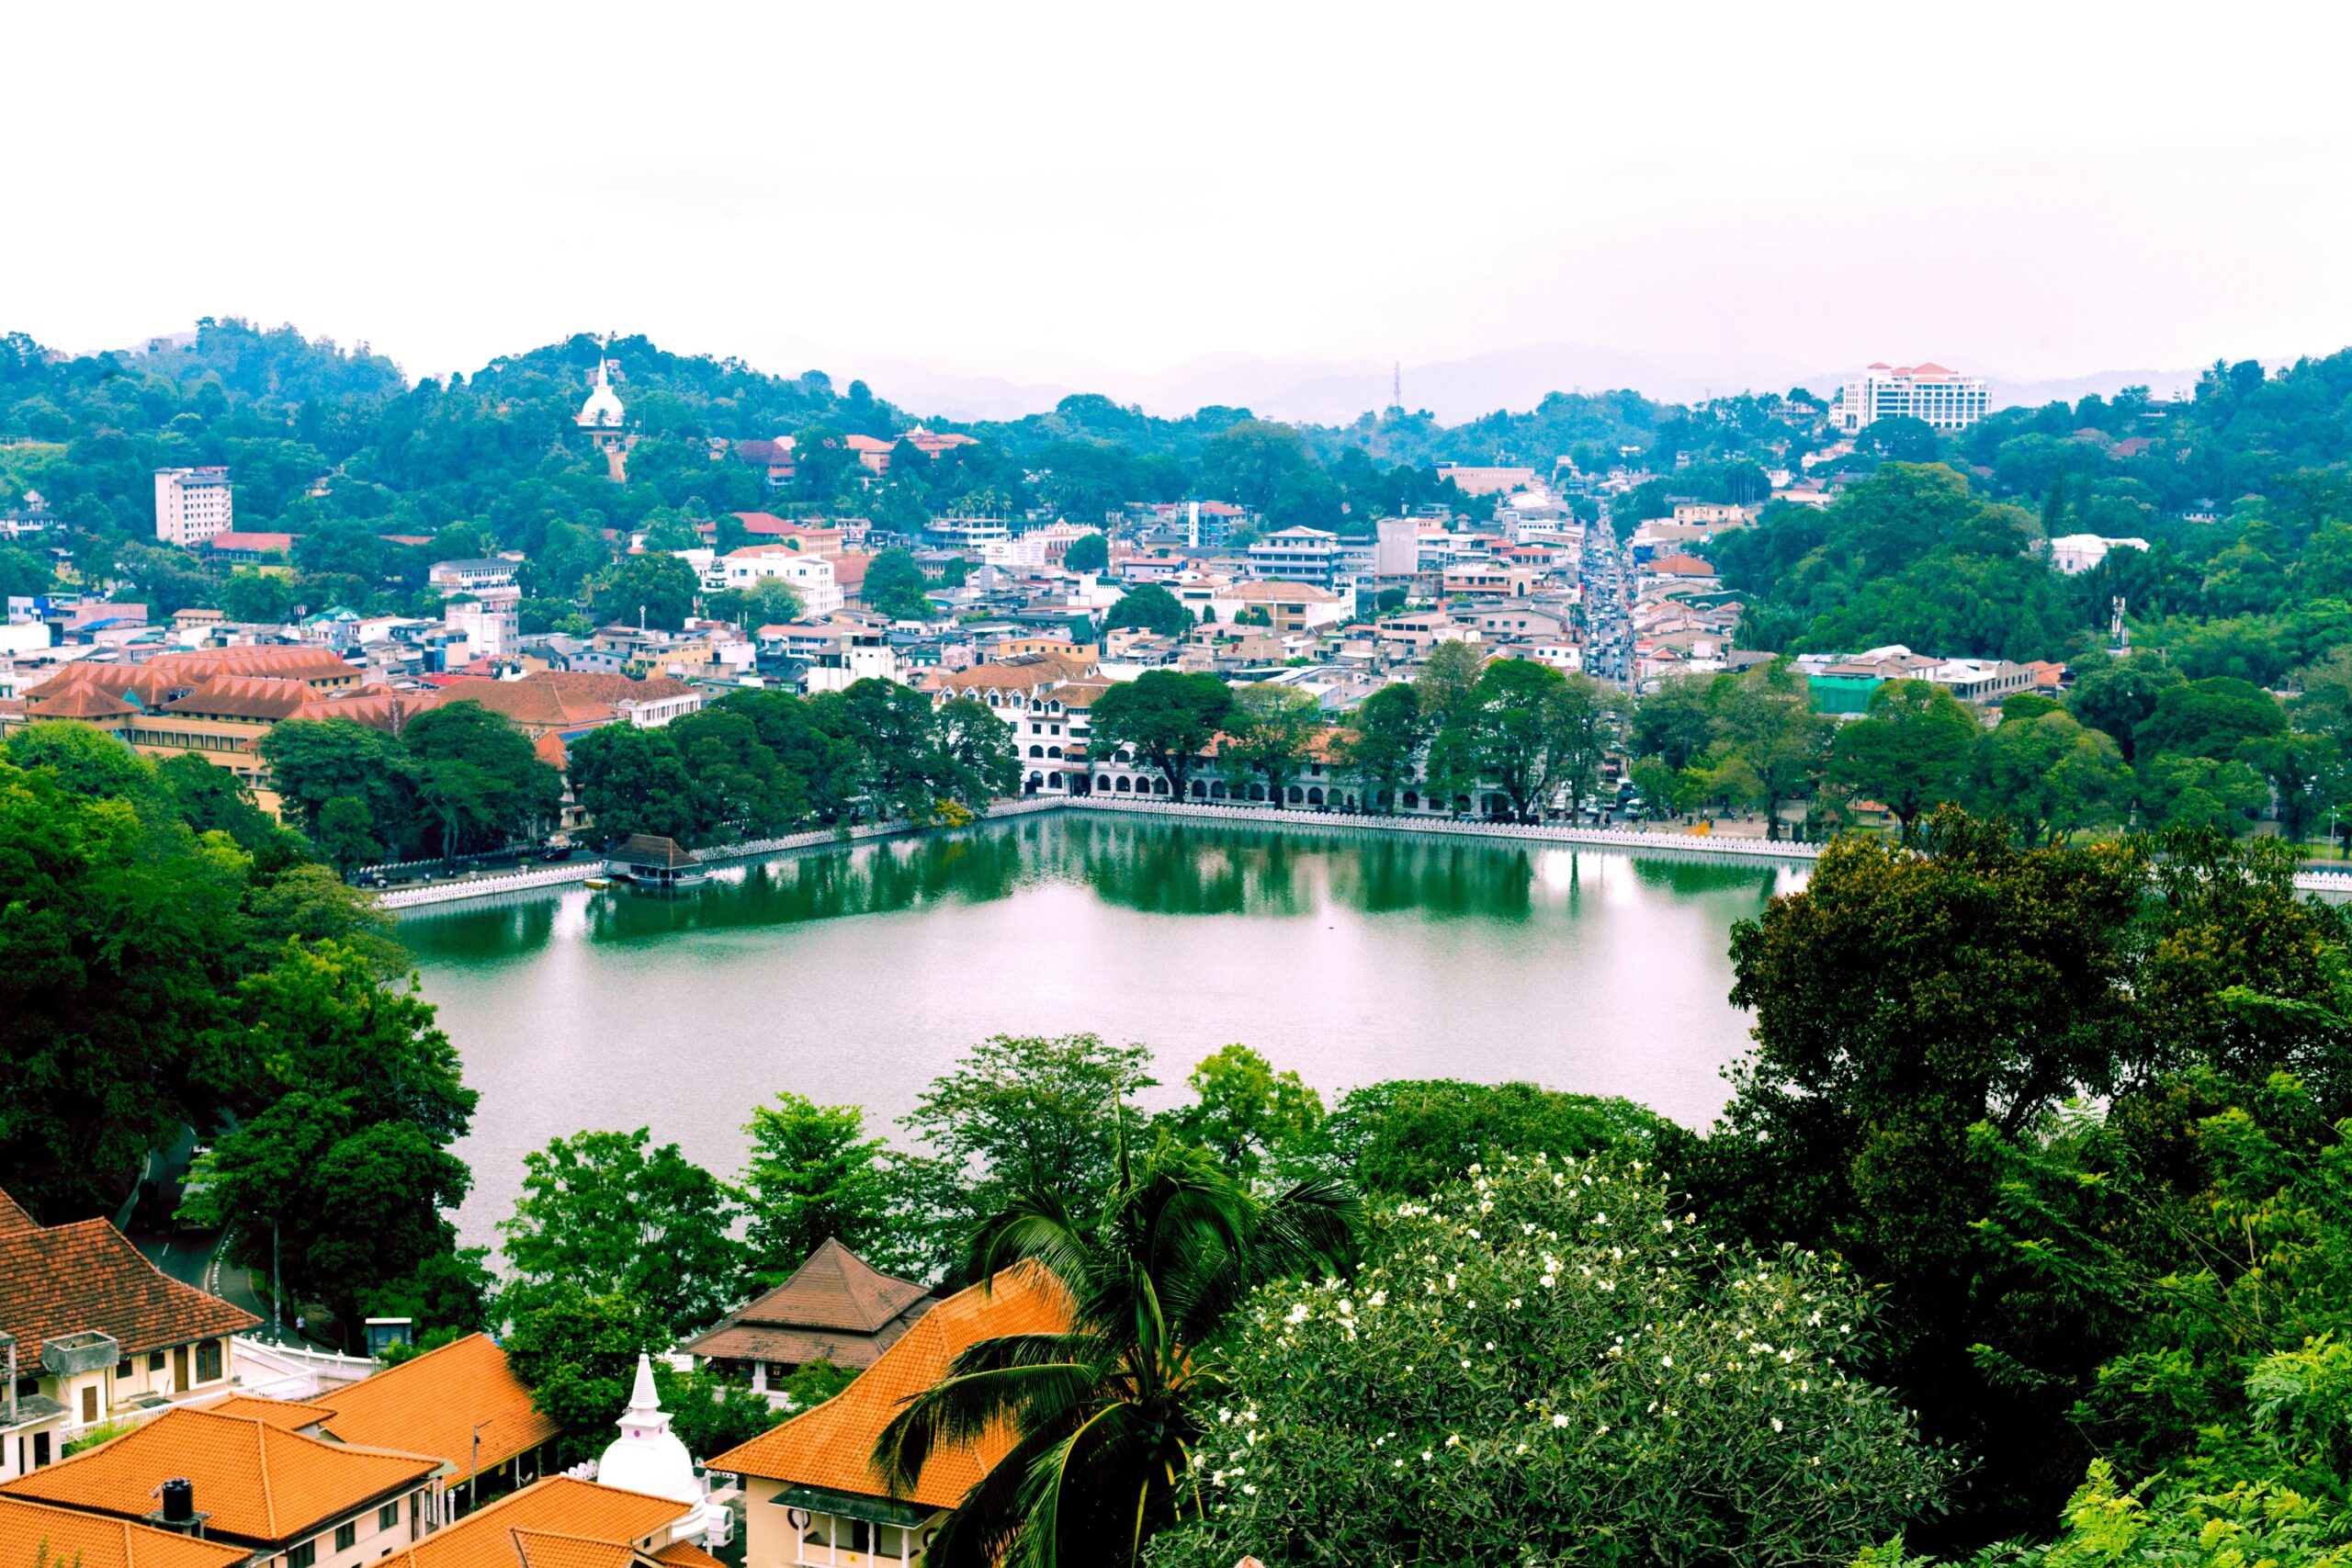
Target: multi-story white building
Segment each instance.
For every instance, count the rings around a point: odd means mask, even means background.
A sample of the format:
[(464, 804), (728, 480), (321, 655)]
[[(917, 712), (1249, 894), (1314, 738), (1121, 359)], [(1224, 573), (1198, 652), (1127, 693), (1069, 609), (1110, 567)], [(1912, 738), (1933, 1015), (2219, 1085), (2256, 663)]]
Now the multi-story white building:
[(234, 526), (232, 490), (228, 468), (224, 467), (161, 468), (154, 471), (155, 501), (155, 537), (162, 543), (189, 548)]
[(1257, 579), (1305, 583), (1328, 590), (1334, 588), (1340, 548), (1335, 534), (1301, 525), (1272, 533), (1249, 547), (1250, 572)]
[(847, 602), (831, 560), (812, 558), (787, 547), (770, 545), (745, 547), (729, 553), (715, 564), (724, 570), (726, 587), (744, 591), (762, 579), (775, 578), (786, 581), (799, 593), (804, 615), (814, 621), (842, 611)]
[(1892, 367), (1876, 362), (1846, 385), (1830, 415), (1834, 427), (1849, 434), (1881, 419), (1905, 417), (1919, 419), (1938, 431), (1959, 431), (1984, 418), (1989, 411), (1989, 389), (1984, 378), (1964, 376), (1930, 362), (1915, 367)]

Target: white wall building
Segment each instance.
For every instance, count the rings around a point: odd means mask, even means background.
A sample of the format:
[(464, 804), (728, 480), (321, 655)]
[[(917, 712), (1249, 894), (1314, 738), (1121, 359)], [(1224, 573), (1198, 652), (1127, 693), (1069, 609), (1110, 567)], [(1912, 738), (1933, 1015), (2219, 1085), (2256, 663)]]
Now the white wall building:
[(1249, 547), (1251, 575), (1258, 579), (1306, 583), (1329, 590), (1334, 588), (1340, 546), (1336, 535), (1325, 531), (1301, 526), (1276, 531)]
[(735, 550), (716, 563), (724, 569), (726, 588), (746, 590), (763, 579), (780, 579), (793, 587), (800, 596), (804, 616), (818, 620), (844, 609), (847, 597), (836, 582), (832, 561), (810, 557), (784, 546), (762, 546)]
[(232, 488), (227, 467), (162, 468), (154, 471), (155, 501), (155, 537), (162, 543), (188, 548), (233, 527)]
[(2145, 552), (2150, 547), (2145, 539), (2134, 536), (2111, 537), (2082, 534), (2058, 536), (2048, 541), (2052, 565), (2064, 575), (2075, 575), (2097, 567), (2112, 548), (2128, 547)]
[(1876, 362), (1845, 385), (1839, 402), (1830, 411), (1833, 426), (1849, 434), (1881, 419), (1903, 417), (1917, 418), (1939, 431), (1960, 431), (1982, 419), (1989, 411), (1989, 390), (1984, 378), (1964, 376), (1930, 362), (1915, 367), (1892, 367)]

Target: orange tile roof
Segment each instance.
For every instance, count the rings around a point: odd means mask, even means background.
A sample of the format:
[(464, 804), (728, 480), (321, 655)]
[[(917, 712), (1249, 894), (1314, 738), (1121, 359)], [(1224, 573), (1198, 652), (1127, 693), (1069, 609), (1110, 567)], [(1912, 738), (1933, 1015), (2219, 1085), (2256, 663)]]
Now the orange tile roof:
[(225, 1398), (198, 1407), (212, 1414), (255, 1420), (288, 1431), (322, 1422), (335, 1413), (330, 1405), (291, 1400), (279, 1400), (242, 1393), (233, 1393)]
[(640, 1553), (630, 1544), (597, 1540), (575, 1536), (515, 1529), (508, 1533), (516, 1559), (526, 1568), (631, 1568), (641, 1562)]
[[(560, 1424), (534, 1408), (530, 1391), (509, 1366), (503, 1348), (485, 1335), (477, 1333), (334, 1391), (334, 1414), (324, 1430), (336, 1440), (367, 1447), (439, 1456), (453, 1468), (455, 1480), (463, 1482), (478, 1463), (481, 1470), (492, 1469), (559, 1435)], [(477, 1452), (471, 1431), (481, 1423)]]
[(517, 1568), (518, 1562), (544, 1568), (554, 1559), (531, 1556), (516, 1538), (561, 1536), (628, 1547), (661, 1533), (689, 1511), (681, 1502), (561, 1476), (549, 1477), (486, 1506), (372, 1568)]
[(311, 1438), (254, 1420), (184, 1407), (167, 1411), (125, 1435), (0, 1486), (0, 1492), (137, 1519), (157, 1508), (156, 1491), (165, 1480), (182, 1476), (194, 1483), (195, 1508), (209, 1515), (207, 1533), (260, 1545), (294, 1542), (383, 1499), (421, 1484), (440, 1467), (432, 1457), (367, 1451)]
[(93, 682), (84, 682), (71, 684), (52, 694), (47, 684), (33, 695), (39, 711), (33, 716), (42, 719), (87, 719), (119, 716), (137, 711), (132, 705), (108, 694)]
[(301, 681), (273, 677), (222, 674), (210, 677), (193, 691), (164, 705), (166, 711), (196, 716), (232, 716), (280, 720), (292, 716), (316, 695), (312, 687)]
[(308, 682), (356, 681), (362, 672), (330, 650), (322, 648), (268, 645), (248, 645), (229, 648), (160, 654), (146, 662), (150, 670), (176, 678), (179, 684), (193, 685), (212, 675), (266, 676)]
[(258, 1317), (203, 1291), (165, 1277), (110, 1224), (101, 1218), (41, 1228), (0, 1192), (0, 1330), (15, 1335), (19, 1365), (36, 1364), (49, 1337), (94, 1330), (117, 1339), (121, 1356), (140, 1354), (243, 1331), (258, 1325)]
[(608, 724), (618, 716), (605, 703), (570, 694), (542, 682), (467, 678), (447, 683), (440, 689), (445, 702), (471, 701), (520, 725), (567, 728)]
[(609, 705), (662, 700), (690, 694), (695, 689), (690, 683), (667, 675), (650, 675), (641, 679), (616, 672), (550, 671), (536, 671), (522, 677), (519, 684), (539, 684), (553, 688), (571, 698)]
[(233, 1568), (252, 1555), (246, 1548), (221, 1542), (197, 1540), (160, 1529), (13, 1497), (0, 1496), (0, 1562), (25, 1568), (44, 1559), (61, 1568)]
[[(954, 1358), (979, 1339), (1009, 1335), (1064, 1332), (1071, 1324), (1068, 1295), (1058, 1280), (1034, 1264), (1023, 1264), (958, 1293), (926, 1313), (869, 1369), (835, 1397), (709, 1461), (707, 1468), (871, 1497), (891, 1495), (870, 1460), (875, 1440), (908, 1398), (937, 1382)], [(946, 1447), (934, 1450), (905, 1499), (933, 1507), (952, 1507), (1012, 1447), (1012, 1434), (1000, 1431), (975, 1444)]]
[(679, 1540), (652, 1554), (654, 1561), (677, 1568), (723, 1568), (721, 1561), (690, 1540)]

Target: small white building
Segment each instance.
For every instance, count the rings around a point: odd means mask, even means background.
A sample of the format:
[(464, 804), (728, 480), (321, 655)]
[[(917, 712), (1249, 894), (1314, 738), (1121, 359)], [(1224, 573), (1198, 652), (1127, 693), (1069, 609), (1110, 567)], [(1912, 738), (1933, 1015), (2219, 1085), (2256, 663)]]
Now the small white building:
[(2084, 534), (2056, 536), (2048, 542), (2051, 563), (2062, 575), (2076, 575), (2097, 567), (2112, 549), (2124, 547), (2144, 552), (2151, 547), (2145, 539), (2134, 536), (2110, 537)]
[(785, 545), (752, 546), (731, 552), (715, 564), (723, 570), (726, 588), (746, 590), (763, 579), (782, 580), (794, 588), (801, 599), (804, 615), (813, 619), (831, 615), (845, 607), (846, 596), (837, 583), (832, 561), (812, 558)]

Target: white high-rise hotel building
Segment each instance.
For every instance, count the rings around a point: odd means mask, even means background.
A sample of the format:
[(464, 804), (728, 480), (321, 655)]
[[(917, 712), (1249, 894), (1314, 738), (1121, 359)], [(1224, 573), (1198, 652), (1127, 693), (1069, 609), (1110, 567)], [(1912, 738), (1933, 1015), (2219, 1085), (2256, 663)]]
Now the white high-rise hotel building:
[(230, 472), (225, 467), (166, 468), (155, 470), (155, 536), (162, 543), (190, 548), (216, 535), (234, 528)]
[(1894, 367), (1882, 363), (1870, 365), (1860, 376), (1848, 382), (1830, 417), (1837, 428), (1849, 434), (1882, 418), (1916, 417), (1939, 431), (1960, 431), (1977, 422), (1989, 412), (1989, 389), (1984, 378), (1961, 375), (1931, 362), (1914, 367)]

